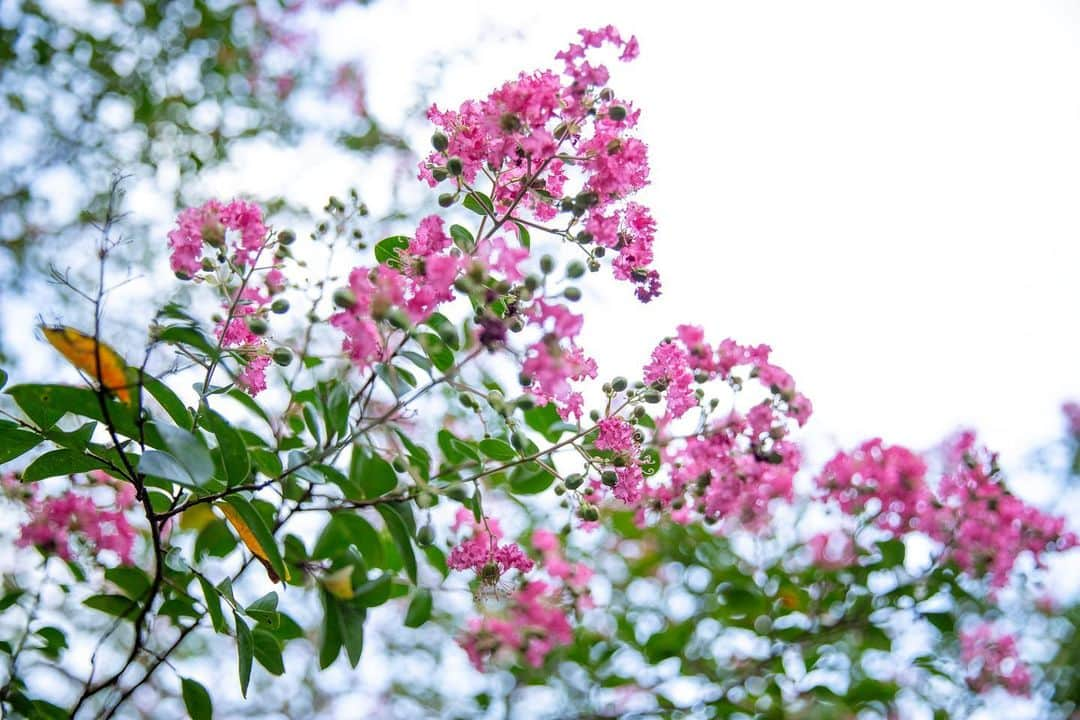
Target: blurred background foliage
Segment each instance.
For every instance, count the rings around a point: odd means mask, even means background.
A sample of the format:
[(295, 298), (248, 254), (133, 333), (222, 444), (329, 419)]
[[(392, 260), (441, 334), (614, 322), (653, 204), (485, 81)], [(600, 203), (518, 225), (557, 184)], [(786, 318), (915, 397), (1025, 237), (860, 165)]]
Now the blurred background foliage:
[[(322, 133), (353, 154), (408, 149), (400, 137), (383, 129), (367, 110), (361, 64), (329, 64), (313, 47), (312, 24), (341, 7), (342, 2), (254, 2), (250, 0), (96, 0), (37, 2), (17, 0), (0, 4), (0, 219), (0, 299), (32, 290), (32, 280), (85, 233), (88, 225), (102, 213), (114, 172), (131, 177), (128, 187), (150, 183), (159, 201), (157, 215), (170, 218), (195, 186), (195, 177), (225, 163), (236, 141), (258, 138), (296, 144), (304, 133)], [(150, 214), (145, 207), (128, 218), (124, 230), (129, 237), (147, 233)], [(131, 261), (147, 267), (164, 245), (140, 242)], [(321, 100), (349, 108), (332, 123), (315, 110)], [(284, 200), (260, 197), (272, 209), (280, 209)], [(0, 339), (8, 336), (0, 315)], [(367, 0), (350, 0), (351, 4), (367, 5)]]

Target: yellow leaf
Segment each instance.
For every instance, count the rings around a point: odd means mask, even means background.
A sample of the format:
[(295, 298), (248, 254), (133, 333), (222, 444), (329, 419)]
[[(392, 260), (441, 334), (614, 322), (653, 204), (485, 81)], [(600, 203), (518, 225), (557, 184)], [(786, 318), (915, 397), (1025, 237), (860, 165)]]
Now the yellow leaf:
[(352, 582), (352, 575), (354, 566), (350, 565), (326, 575), (322, 579), (322, 584), (331, 594), (340, 599), (350, 599), (354, 597)]
[[(254, 534), (247, 524), (233, 507), (226, 503), (219, 503), (215, 506), (223, 513), (228, 521), (233, 527), (242, 542), (255, 557), (259, 560), (266, 570), (268, 575), (272, 582), (278, 583), (281, 579), (274, 570), (265, 551), (259, 543)], [(287, 567), (284, 580), (289, 581), (290, 577)]]
[(126, 364), (120, 355), (106, 344), (97, 342), (93, 337), (67, 326), (42, 326), (42, 331), (47, 341), (65, 357), (74, 366), (98, 380), (102, 388), (113, 393), (126, 404), (130, 402), (129, 384)]
[(185, 530), (189, 530), (200, 531), (216, 518), (209, 503), (203, 504), (195, 505), (181, 513), (179, 523), (180, 527)]

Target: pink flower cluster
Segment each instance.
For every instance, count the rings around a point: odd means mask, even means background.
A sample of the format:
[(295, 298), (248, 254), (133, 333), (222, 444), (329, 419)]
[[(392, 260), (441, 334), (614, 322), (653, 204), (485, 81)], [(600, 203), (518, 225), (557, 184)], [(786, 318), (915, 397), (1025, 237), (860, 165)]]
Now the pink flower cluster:
[(1048, 514), (1014, 496), (1007, 490), (997, 469), (996, 456), (976, 446), (974, 433), (964, 432), (949, 442), (949, 453), (960, 459), (944, 475), (937, 488), (938, 502), (931, 510), (924, 524), (927, 533), (944, 543), (951, 559), (963, 570), (975, 576), (989, 575), (992, 586), (1001, 587), (1006, 584), (1018, 556), (1028, 551), (1041, 567), (1044, 552), (1063, 551), (1078, 546), (1077, 536), (1066, 530), (1065, 518)]
[[(227, 311), (231, 308), (231, 315), (219, 323), (217, 329), (218, 338), (223, 348), (232, 349), (244, 357), (245, 365), (236, 378), (237, 385), (253, 396), (266, 389), (266, 381), (265, 372), (271, 361), (267, 342), (249, 328), (248, 319), (255, 316), (266, 316), (269, 297), (256, 288), (248, 287), (241, 292), (238, 298), (224, 306)], [(269, 278), (267, 285), (273, 290), (275, 278)], [(274, 270), (269, 274), (281, 272)]]
[(743, 346), (727, 339), (714, 348), (705, 342), (701, 327), (680, 325), (676, 337), (658, 345), (644, 369), (644, 381), (667, 394), (667, 412), (658, 424), (661, 441), (671, 421), (680, 417), (699, 403), (693, 385), (720, 379), (739, 389), (744, 381), (733, 373), (740, 366), (767, 389), (770, 395), (744, 415), (734, 411), (713, 420), (687, 438), (669, 438), (661, 457), (669, 469), (670, 483), (644, 488), (645, 499), (638, 517), (643, 521), (645, 509), (672, 510), (674, 519), (687, 523), (695, 512), (710, 521), (730, 520), (754, 530), (767, 524), (770, 504), (775, 500), (789, 500), (801, 458), (797, 445), (786, 440), (791, 419), (803, 425), (813, 410), (809, 400), (797, 391), (792, 377), (782, 369), (769, 362), (769, 346)]
[(886, 445), (878, 438), (863, 443), (851, 453), (841, 452), (828, 461), (818, 479), (818, 484), (827, 500), (834, 502), (845, 514), (858, 515), (868, 509), (875, 514), (874, 521), (879, 527), (898, 534), (918, 529), (932, 507), (934, 497), (924, 478), (928, 469), (922, 458), (903, 447)]
[(1027, 665), (1020, 660), (1015, 637), (1011, 634), (998, 631), (991, 623), (985, 622), (970, 630), (960, 632), (961, 658), (968, 671), (966, 682), (973, 691), (982, 693), (999, 686), (1011, 694), (1019, 696), (1030, 696), (1032, 678)]
[[(520, 75), (481, 100), (466, 101), (455, 111), (431, 107), (427, 116), (444, 134), (446, 148), (438, 148), (420, 163), (419, 177), (433, 187), (447, 180), (457, 183), (457, 189), (471, 190), (484, 172), (494, 179), (491, 195), (495, 211), (507, 218), (517, 218), (527, 211), (536, 221), (551, 222), (561, 211), (572, 215), (568, 228), (583, 218), (583, 229), (577, 241), (617, 252), (613, 265), (616, 277), (636, 284), (638, 298), (646, 302), (660, 293), (659, 276), (650, 268), (655, 224), (646, 208), (625, 200), (648, 183), (649, 168), (645, 143), (630, 134), (641, 114), (603, 88), (610, 76), (603, 65), (592, 65), (586, 58), (589, 51), (607, 44), (623, 49), (620, 58), (626, 62), (638, 56), (637, 40), (624, 40), (611, 25), (597, 31), (580, 30), (581, 41), (555, 56), (564, 62), (563, 78), (549, 70)], [(567, 193), (570, 169), (580, 176), (577, 193)]]
[(1070, 401), (1063, 404), (1062, 411), (1065, 416), (1067, 425), (1068, 432), (1074, 437), (1080, 437), (1080, 403)]
[(626, 419), (616, 416), (609, 416), (599, 421), (597, 438), (594, 443), (595, 449), (608, 451), (612, 453), (611, 463), (615, 477), (612, 493), (616, 498), (628, 504), (635, 504), (641, 499), (645, 484), (645, 479), (640, 460), (640, 440), (635, 438), (635, 430)]
[(541, 667), (553, 649), (573, 642), (573, 632), (568, 613), (566, 597), (574, 610), (582, 611), (594, 607), (587, 586), (593, 574), (590, 567), (565, 560), (556, 536), (547, 530), (537, 530), (532, 537), (532, 545), (541, 555), (544, 569), (552, 582), (536, 580), (528, 582), (510, 596), (502, 613), (472, 618), (459, 642), (476, 668), (483, 671), (486, 663), (493, 660), (512, 662), (520, 660), (535, 668)]
[(576, 344), (576, 339), (583, 326), (583, 316), (571, 312), (566, 306), (551, 303), (539, 299), (530, 306), (527, 316), (530, 324), (540, 329), (543, 333), (542, 338), (527, 348), (522, 368), (522, 377), (527, 380), (530, 393), (540, 404), (554, 403), (564, 419), (572, 414), (580, 420), (583, 408), (583, 399), (580, 393), (573, 389), (571, 382), (597, 377), (597, 369), (595, 361), (585, 355), (583, 350)]
[[(226, 204), (212, 199), (201, 206), (183, 209), (177, 219), (177, 225), (168, 235), (168, 243), (171, 250), (170, 262), (173, 271), (191, 278), (200, 271), (204, 246), (209, 245), (224, 252), (228, 246), (232, 248), (234, 262), (242, 266), (251, 262), (261, 249), (267, 235), (267, 229), (263, 222), (261, 209), (255, 204), (241, 200), (234, 200)], [(227, 231), (233, 231), (235, 236), (230, 240)]]
[(810, 552), (811, 561), (815, 566), (826, 569), (837, 569), (851, 566), (855, 560), (855, 548), (852, 536), (848, 533), (840, 531), (821, 532), (814, 535), (807, 540), (806, 545)]
[(458, 571), (474, 570), (484, 584), (493, 585), (509, 570), (515, 569), (522, 573), (527, 573), (533, 569), (534, 563), (517, 544), (499, 544), (502, 532), (497, 520), (493, 518), (485, 518), (480, 522), (476, 522), (471, 512), (464, 508), (460, 508), (453, 524), (453, 532), (459, 532), (463, 526), (471, 527), (471, 536), (461, 542), (452, 549), (447, 559), (447, 566)]
[(488, 615), (471, 618), (459, 642), (476, 669), (483, 670), (489, 661), (505, 660), (511, 663), (521, 657), (529, 666), (540, 668), (552, 650), (559, 646), (572, 643), (573, 631), (566, 614), (561, 605), (561, 592), (542, 581), (530, 581), (509, 597), (507, 607), (502, 616)]
[(453, 284), (463, 265), (458, 254), (450, 252), (451, 240), (444, 232), (442, 218), (429, 216), (421, 220), (414, 236), (390, 264), (380, 264), (374, 268), (358, 267), (352, 270), (349, 277), (349, 288), (353, 296), (351, 305), (330, 317), (331, 324), (345, 334), (343, 348), (357, 367), (364, 368), (386, 359), (386, 334), (378, 325), (395, 309), (403, 311), (414, 324), (426, 320), (441, 304), (453, 299)]
[(906, 448), (884, 445), (880, 439), (866, 442), (851, 453), (841, 452), (828, 462), (817, 480), (824, 497), (850, 516), (873, 512), (875, 525), (897, 537), (911, 531), (920, 531), (944, 545), (944, 553), (962, 570), (975, 577), (987, 577), (993, 587), (1005, 586), (1019, 555), (1029, 551), (1040, 565), (1044, 553), (1053, 550), (1061, 551), (1077, 546), (1077, 536), (1065, 530), (1065, 518), (1052, 516), (1022, 501), (1007, 490), (996, 468), (996, 457), (975, 445), (975, 435), (965, 431), (946, 444), (946, 471), (934, 491), (926, 482), (927, 463)]
[(65, 560), (71, 560), (73, 556), (72, 541), (78, 539), (85, 543), (92, 552), (113, 551), (123, 564), (131, 564), (135, 537), (135, 531), (128, 522), (122, 509), (111, 510), (99, 508), (91, 498), (69, 490), (59, 496), (41, 497), (35, 488), (33, 495), (27, 500), (25, 506), (30, 515), (29, 521), (22, 526), (16, 544), (21, 547), (35, 546), (45, 553), (52, 553)]
[[(741, 345), (730, 339), (724, 340), (715, 348), (705, 342), (702, 327), (689, 325), (678, 325), (676, 337), (664, 341), (654, 350), (650, 362), (644, 367), (644, 381), (666, 392), (668, 417), (677, 418), (698, 404), (693, 388), (694, 383), (700, 384), (716, 379), (727, 381), (738, 390), (744, 380), (732, 374), (737, 367), (745, 367), (750, 378), (755, 378), (773, 395), (768, 416), (773, 421), (773, 428), (784, 435), (786, 425), (779, 415), (793, 419), (802, 427), (812, 414), (812, 405), (808, 398), (797, 392), (793, 378), (781, 368), (769, 362), (771, 349), (768, 345), (747, 346)], [(758, 411), (758, 423), (765, 419), (764, 411)]]

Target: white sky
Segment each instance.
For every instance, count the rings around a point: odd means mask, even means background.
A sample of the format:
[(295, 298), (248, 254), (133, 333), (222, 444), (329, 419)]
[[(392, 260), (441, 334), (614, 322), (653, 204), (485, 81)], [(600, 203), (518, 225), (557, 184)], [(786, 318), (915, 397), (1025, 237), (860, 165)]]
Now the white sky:
[[(406, 118), (419, 79), (430, 80), (433, 54), (450, 59), (432, 98), (444, 107), (484, 93), (519, 70), (547, 66), (579, 27), (613, 23), (642, 41), (639, 61), (616, 68), (613, 87), (644, 110), (640, 132), (651, 148), (653, 185), (644, 193), (661, 226), (656, 249), (666, 293), (649, 307), (632, 302), (625, 288), (587, 292), (586, 342), (606, 376), (635, 371), (657, 339), (681, 322), (703, 323), (712, 338), (768, 343), (817, 408), (806, 438), (845, 445), (873, 435), (926, 448), (959, 425), (975, 425), (1009, 462), (1061, 433), (1060, 402), (1080, 394), (1080, 338), (1076, 331), (1080, 166), (1080, 2), (955, 2), (579, 3), (384, 2), (367, 9), (346, 9), (325, 29), (320, 45), (331, 57), (364, 59), (372, 113), (394, 125)], [(259, 161), (254, 152), (244, 158), (245, 171), (227, 182), (281, 183), (318, 201), (355, 181), (355, 166), (327, 156), (325, 161)], [(421, 149), (429, 128), (414, 124)]]

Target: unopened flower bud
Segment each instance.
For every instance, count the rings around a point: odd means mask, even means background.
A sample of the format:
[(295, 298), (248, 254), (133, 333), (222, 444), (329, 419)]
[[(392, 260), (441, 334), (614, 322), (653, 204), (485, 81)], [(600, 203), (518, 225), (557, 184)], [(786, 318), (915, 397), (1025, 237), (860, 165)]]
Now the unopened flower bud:
[(394, 458), (391, 464), (394, 470), (399, 473), (403, 473), (407, 471), (407, 462), (401, 457), (399, 456)]
[(252, 316), (247, 319), (247, 326), (252, 333), (259, 336), (265, 335), (269, 328), (267, 323), (263, 318), (256, 316)]
[(569, 279), (576, 279), (582, 277), (586, 271), (585, 265), (581, 262), (576, 260), (571, 262), (567, 265), (566, 274)]
[(644, 401), (651, 404), (655, 404), (660, 402), (661, 398), (660, 393), (654, 390), (648, 390), (641, 395)]
[(292, 362), (293, 354), (289, 348), (285, 347), (278, 347), (273, 350), (272, 355), (273, 362), (282, 367), (286, 367)]
[(582, 507), (582, 519), (586, 521), (593, 522), (597, 521), (599, 518), (599, 510), (595, 505), (589, 504)]
[(431, 525), (425, 525), (417, 529), (416, 539), (417, 544), (423, 547), (431, 545), (434, 541), (435, 537), (435, 533)]
[(601, 482), (608, 487), (614, 487), (617, 483), (618, 477), (615, 471), (607, 470), (601, 474)]
[(347, 310), (356, 306), (357, 302), (357, 298), (351, 289), (347, 288), (337, 288), (333, 294), (333, 301), (336, 306)]
[(627, 110), (624, 106), (618, 105), (613, 105), (608, 110), (608, 115), (610, 119), (616, 122), (621, 122), (627, 117)]
[(447, 162), (446, 168), (450, 175), (457, 177), (461, 175), (463, 171), (463, 163), (460, 157), (455, 156), (448, 159)]
[(288, 300), (284, 298), (278, 298), (271, 304), (271, 310), (276, 314), (284, 314), (288, 312), (290, 308), (290, 304)]
[(549, 274), (553, 271), (555, 264), (553, 257), (545, 254), (540, 258), (540, 269), (545, 274)]
[(291, 245), (296, 239), (295, 233), (291, 230), (286, 229), (278, 232), (277, 235), (277, 240), (280, 245)]
[(443, 193), (438, 196), (438, 202), (439, 206), (444, 208), (449, 207), (455, 203), (456, 199), (456, 195), (451, 193)]
[(585, 479), (583, 475), (576, 473), (565, 476), (564, 483), (567, 489), (575, 490), (583, 485)]
[(599, 262), (594, 259), (590, 259), (587, 263), (588, 270), (591, 272), (595, 272), (599, 271), (601, 266)]
[(621, 392), (626, 390), (628, 383), (627, 379), (621, 376), (617, 376), (612, 380), (611, 385), (613, 390), (617, 392)]
[(573, 286), (566, 288), (563, 293), (563, 296), (568, 300), (575, 303), (581, 299), (582, 295), (580, 288)]
[(431, 138), (431, 143), (434, 149), (439, 152), (445, 151), (448, 147), (448, 138), (443, 132), (435, 132)]

